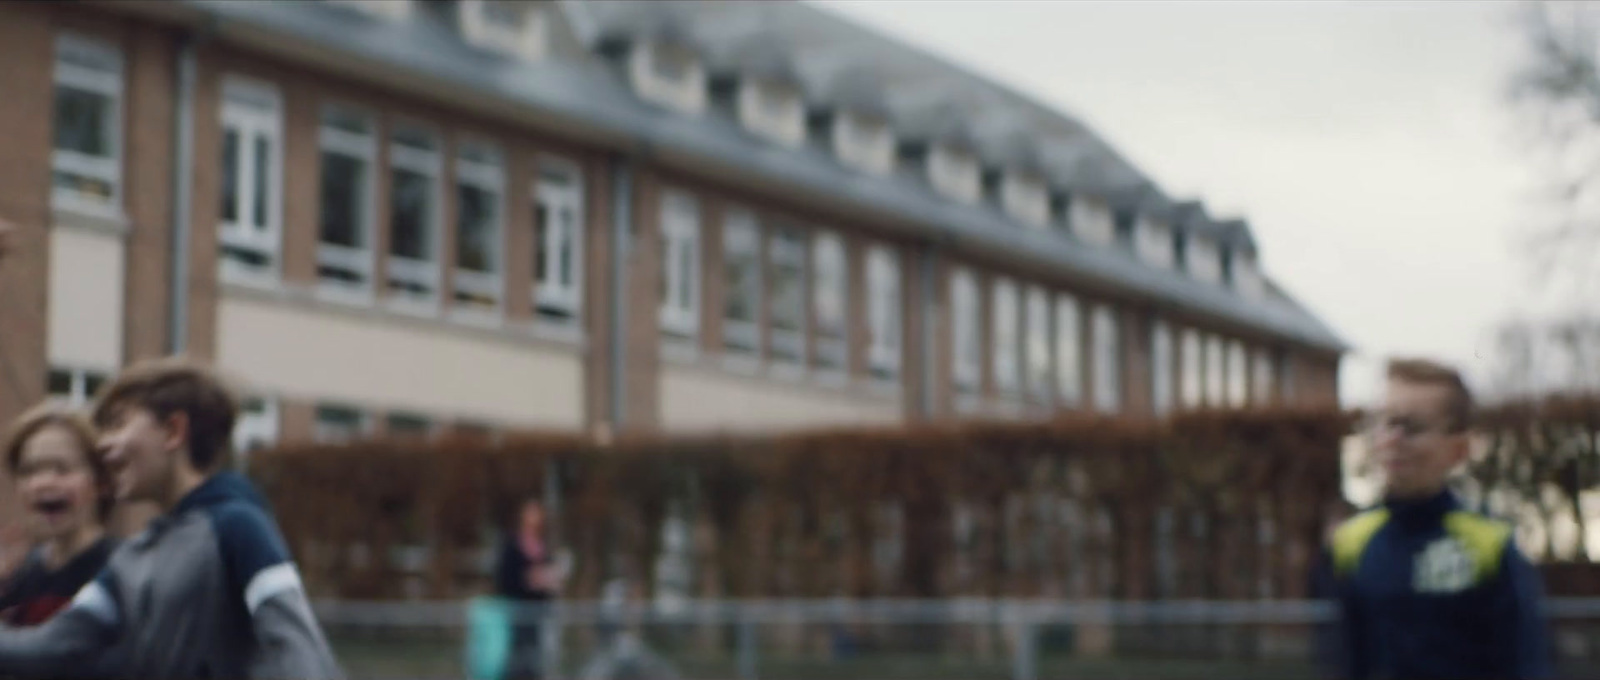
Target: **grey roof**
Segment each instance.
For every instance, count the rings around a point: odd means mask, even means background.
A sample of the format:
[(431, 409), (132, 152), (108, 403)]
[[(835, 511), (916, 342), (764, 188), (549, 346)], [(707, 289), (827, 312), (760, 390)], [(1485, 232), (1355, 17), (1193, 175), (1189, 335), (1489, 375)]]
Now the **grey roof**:
[(1253, 256), (1258, 256), (1258, 248), (1252, 232), (1247, 221), (1243, 219), (1233, 219), (1224, 221), (1218, 224), (1219, 229), (1222, 235), (1222, 239), (1233, 247), (1241, 249)]
[[(221, 34), (252, 38), (255, 48), (291, 59), (319, 55), (322, 66), (367, 76), (380, 72), (388, 86), (451, 92), (458, 104), (549, 127), (592, 143), (646, 151), (660, 162), (685, 166), (729, 182), (759, 183), (768, 192), (808, 199), (825, 198), (829, 206), (864, 213), (907, 236), (967, 251), (985, 253), (1193, 311), (1326, 350), (1343, 352), (1348, 346), (1318, 318), (1275, 289), (1264, 300), (1250, 301), (1221, 286), (1199, 285), (1180, 272), (1145, 266), (1111, 249), (1087, 247), (1048, 231), (1018, 229), (993, 209), (942, 201), (929, 187), (905, 175), (870, 177), (848, 170), (817, 147), (780, 151), (742, 132), (725, 116), (684, 116), (641, 102), (601, 60), (553, 59), (531, 62), (493, 55), (411, 23), (383, 21), (319, 2), (234, 2), (227, 0), (177, 0), (170, 4), (197, 10), (217, 20)], [(1011, 102), (1014, 118), (1031, 121), (1041, 133), (1039, 154), (1052, 179), (1070, 188), (1110, 190), (1149, 181), (1103, 142), (1071, 119), (935, 58), (800, 3), (754, 3), (768, 6), (798, 50), (802, 75), (827, 71), (806, 61), (823, 57), (807, 51), (826, 44), (830, 35), (845, 43), (826, 57), (842, 64), (863, 58), (893, 83), (907, 83), (907, 90), (887, 93), (892, 106), (947, 102), (942, 106), (974, 113)], [(702, 42), (677, 11), (716, 12), (731, 2), (571, 3), (561, 3), (577, 42), (594, 47), (603, 35), (679, 36)], [(917, 59), (929, 74), (917, 74)], [(641, 4), (672, 9), (639, 9)], [(968, 84), (976, 91), (959, 93)]]

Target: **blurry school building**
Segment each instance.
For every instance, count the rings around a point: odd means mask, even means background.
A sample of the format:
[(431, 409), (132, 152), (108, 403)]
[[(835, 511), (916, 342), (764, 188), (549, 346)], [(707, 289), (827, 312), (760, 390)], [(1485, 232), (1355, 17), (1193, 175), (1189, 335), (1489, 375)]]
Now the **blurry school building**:
[(549, 428), (579, 431), (769, 429), (984, 416), (1029, 418), (1075, 408), (1146, 415), (1208, 405), (1336, 404), (1341, 339), (1266, 277), (1248, 224), (1165, 193), (1074, 118), (928, 54), (802, 3), (345, 0), (300, 1), (120, 0), (0, 5), (0, 214), (22, 226), (19, 253), (0, 275), (0, 417), (50, 394), (78, 400), (127, 361), (179, 351), (212, 359), (243, 382), (251, 396), (240, 434), (255, 446), (276, 440), (398, 430)]

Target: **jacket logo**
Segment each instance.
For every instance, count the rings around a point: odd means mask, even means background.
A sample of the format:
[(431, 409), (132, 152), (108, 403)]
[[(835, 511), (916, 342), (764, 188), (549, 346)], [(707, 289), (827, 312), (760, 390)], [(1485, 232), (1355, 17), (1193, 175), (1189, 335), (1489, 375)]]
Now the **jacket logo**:
[(1465, 548), (1454, 538), (1446, 537), (1429, 544), (1415, 559), (1413, 574), (1413, 587), (1416, 592), (1437, 594), (1459, 592), (1470, 587), (1474, 581), (1475, 565)]

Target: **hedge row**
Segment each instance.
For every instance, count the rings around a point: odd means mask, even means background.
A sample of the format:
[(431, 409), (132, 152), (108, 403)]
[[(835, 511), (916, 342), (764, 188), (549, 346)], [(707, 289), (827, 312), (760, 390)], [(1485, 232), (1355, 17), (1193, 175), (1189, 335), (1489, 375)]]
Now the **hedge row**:
[[(483, 587), (482, 557), (521, 498), (546, 495), (557, 511), (557, 540), (576, 556), (571, 596), (595, 597), (606, 580), (623, 577), (649, 593), (670, 557), (690, 567), (684, 588), (690, 596), (781, 597), (1108, 596), (1121, 598), (1299, 596), (1326, 526), (1341, 509), (1339, 456), (1352, 416), (1336, 412), (1191, 413), (1162, 423), (1076, 416), (1041, 424), (967, 424), (906, 429), (844, 430), (770, 437), (728, 436), (627, 439), (604, 445), (570, 436), (522, 434), (491, 441), (460, 438), (429, 442), (372, 441), (340, 446), (297, 446), (255, 456), (250, 469), (273, 502), (315, 595), (354, 598), (455, 597)], [(671, 514), (692, 528), (687, 544), (664, 549), (662, 526)]]

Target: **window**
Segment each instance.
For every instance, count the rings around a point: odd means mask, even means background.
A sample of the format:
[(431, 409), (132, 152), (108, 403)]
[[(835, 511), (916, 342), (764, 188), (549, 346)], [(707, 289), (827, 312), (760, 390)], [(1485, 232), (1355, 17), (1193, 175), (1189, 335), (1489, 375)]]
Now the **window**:
[(1185, 255), (1188, 270), (1195, 278), (1208, 283), (1217, 283), (1220, 279), (1220, 257), (1215, 244), (1209, 239), (1197, 237), (1188, 240), (1186, 245), (1187, 251)]
[(806, 126), (804, 106), (799, 92), (795, 87), (786, 83), (747, 79), (739, 86), (738, 99), (739, 115), (746, 129), (785, 146), (797, 146), (805, 140)]
[(805, 234), (791, 228), (779, 228), (774, 230), (769, 244), (771, 268), (771, 357), (777, 362), (803, 365), (805, 338)]
[(1206, 357), (1206, 403), (1213, 408), (1219, 408), (1224, 406), (1226, 402), (1227, 379), (1224, 369), (1225, 360), (1222, 339), (1215, 335), (1206, 337), (1205, 347)]
[(1050, 337), (1050, 313), (1048, 297), (1045, 291), (1039, 287), (1033, 287), (1028, 291), (1027, 308), (1027, 331), (1026, 356), (1029, 390), (1034, 397), (1043, 400), (1048, 400), (1052, 391), (1052, 375)]
[(398, 126), (392, 135), (389, 153), (391, 175), (390, 198), (390, 235), (388, 269), (388, 287), (391, 294), (402, 300), (426, 304), (436, 300), (439, 284), (439, 260), (438, 255), (440, 158), (437, 139), (431, 132), (412, 126)]
[(490, 311), (499, 309), (503, 288), (503, 200), (504, 174), (502, 158), (497, 150), (481, 144), (465, 143), (460, 146), (456, 163), (457, 210), (454, 300), (458, 306)]
[(370, 290), (373, 266), (373, 201), (376, 142), (372, 120), (366, 115), (338, 107), (326, 107), (322, 113), (320, 136), (319, 239), (317, 257), (319, 283), (336, 290), (361, 291)]
[(813, 300), (816, 329), (816, 359), (818, 367), (829, 370), (844, 371), (848, 363), (848, 333), (847, 292), (849, 288), (848, 265), (843, 241), (838, 234), (830, 232), (815, 233), (812, 243), (813, 253)]
[(699, 257), (700, 216), (697, 203), (693, 196), (680, 191), (667, 191), (662, 194), (661, 219), (661, 328), (670, 335), (687, 338), (695, 337), (699, 325), (700, 266)]
[(1158, 267), (1166, 268), (1171, 266), (1173, 253), (1172, 248), (1171, 232), (1168, 226), (1163, 222), (1148, 218), (1139, 219), (1137, 238), (1139, 251), (1142, 259)]
[(1076, 406), (1082, 401), (1082, 360), (1081, 343), (1082, 339), (1079, 304), (1075, 297), (1063, 294), (1057, 297), (1055, 308), (1056, 324), (1055, 348), (1056, 354), (1055, 361), (1058, 395), (1063, 405)]
[(1238, 341), (1233, 341), (1228, 344), (1227, 366), (1228, 400), (1230, 406), (1237, 408), (1245, 406), (1248, 402), (1248, 375), (1247, 354), (1243, 344)]
[(1094, 403), (1097, 410), (1108, 413), (1118, 412), (1121, 402), (1121, 354), (1120, 337), (1115, 311), (1104, 305), (1094, 308), (1092, 332), (1094, 351)]
[(1273, 403), (1272, 391), (1275, 382), (1273, 374), (1273, 363), (1270, 353), (1264, 349), (1258, 349), (1253, 356), (1252, 393), (1251, 400), (1254, 404), (1262, 406)]
[(977, 284), (973, 273), (965, 268), (953, 272), (950, 279), (953, 379), (957, 388), (963, 391), (974, 391), (979, 387), (981, 368), (981, 346), (979, 296)]
[(1172, 335), (1167, 325), (1159, 320), (1155, 320), (1151, 327), (1151, 397), (1152, 411), (1158, 416), (1167, 414), (1173, 408), (1173, 392), (1174, 388)]
[(697, 54), (684, 46), (658, 42), (638, 45), (629, 56), (630, 78), (639, 97), (655, 104), (685, 113), (699, 113), (706, 106), (706, 76)]
[(222, 123), (221, 202), (219, 237), (221, 271), (224, 275), (265, 274), (276, 270), (280, 251), (282, 163), (282, 119), (281, 100), (276, 88), (230, 77), (223, 85)]
[(546, 159), (541, 164), (539, 177), (535, 191), (535, 213), (534, 296), (536, 312), (541, 319), (565, 322), (575, 322), (579, 316), (583, 276), (583, 189), (577, 167), (569, 162)]
[(278, 404), (275, 400), (253, 396), (242, 401), (233, 434), (232, 444), (237, 465), (244, 467), (251, 455), (258, 451), (270, 448), (277, 443), (279, 432)]
[(1185, 408), (1199, 408), (1205, 405), (1204, 364), (1202, 338), (1194, 329), (1185, 329), (1182, 333), (1181, 356), (1181, 401)]
[(106, 373), (93, 370), (54, 367), (49, 370), (47, 377), (47, 393), (52, 400), (74, 408), (84, 406), (93, 400), (107, 379)]
[(121, 54), (115, 47), (75, 35), (65, 34), (57, 37), (54, 70), (54, 103), (52, 200), (55, 205), (85, 209), (104, 214), (120, 214), (121, 184), (121, 127), (123, 79)]
[(846, 165), (869, 173), (881, 175), (889, 173), (894, 167), (894, 138), (886, 121), (879, 117), (841, 111), (833, 127), (835, 154)]
[(930, 153), (927, 161), (930, 184), (939, 192), (949, 197), (968, 204), (977, 202), (981, 192), (981, 180), (979, 167), (976, 157), (968, 151), (945, 145), (936, 145)]
[(885, 246), (875, 246), (868, 252), (868, 313), (869, 327), (868, 362), (870, 371), (878, 378), (891, 378), (897, 375), (901, 366), (902, 305), (901, 294), (901, 282), (898, 259), (893, 251)]
[(727, 349), (753, 353), (759, 349), (759, 315), (762, 286), (760, 272), (759, 229), (753, 214), (745, 210), (729, 210), (725, 219), (723, 239), (724, 253), (724, 344)]
[(1071, 201), (1068, 207), (1071, 230), (1076, 236), (1085, 242), (1096, 245), (1110, 245), (1114, 238), (1115, 227), (1112, 212), (1102, 200), (1078, 196)]
[(1287, 352), (1280, 350), (1274, 353), (1275, 372), (1278, 380), (1278, 404), (1293, 404), (1296, 397), (1295, 383), (1296, 383), (1295, 366), (1291, 357)]
[(354, 440), (364, 434), (367, 427), (366, 414), (352, 407), (333, 405), (321, 405), (316, 408), (313, 434), (315, 441), (322, 443), (342, 443)]
[(993, 302), (992, 307), (993, 319), (992, 342), (993, 369), (995, 386), (1002, 392), (1016, 392), (1020, 387), (1019, 342), (1018, 338), (1020, 319), (1018, 289), (1012, 279), (996, 278), (992, 285)]
[(1002, 180), (1001, 193), (1002, 204), (1007, 214), (1029, 226), (1041, 228), (1047, 226), (1050, 218), (1050, 202), (1044, 180), (1036, 175), (1012, 172), (1006, 174)]
[(426, 437), (432, 434), (434, 430), (434, 425), (427, 417), (409, 413), (398, 412), (388, 414), (385, 420), (385, 428), (388, 435), (403, 438)]
[(476, 44), (527, 59), (539, 59), (545, 54), (547, 40), (547, 30), (544, 14), (527, 3), (514, 0), (462, 0), (459, 7), (462, 29), (467, 38)]

